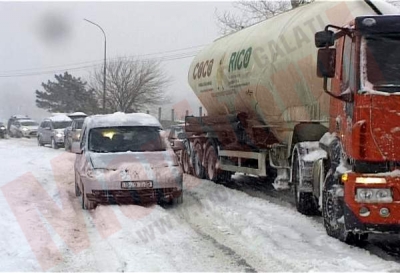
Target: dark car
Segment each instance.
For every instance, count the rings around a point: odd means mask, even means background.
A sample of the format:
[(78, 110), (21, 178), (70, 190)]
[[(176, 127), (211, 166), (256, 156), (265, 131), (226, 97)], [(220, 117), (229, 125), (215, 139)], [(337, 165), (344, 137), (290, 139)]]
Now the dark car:
[(185, 136), (184, 124), (180, 124), (182, 125), (174, 125), (169, 128), (168, 139), (168, 143), (169, 143), (171, 147), (177, 155), (179, 159), (180, 165), (182, 166), (184, 173), (186, 173), (190, 174), (193, 167), (192, 166), (189, 153), (190, 149), (187, 149), (186, 145), (189, 145), (189, 143), (186, 139), (182, 139), (178, 138), (179, 133), (183, 133)]
[(65, 150), (67, 151), (71, 151), (72, 144), (75, 142), (79, 142), (81, 133), (81, 131), (85, 118), (79, 118), (73, 120), (71, 126), (65, 129), (64, 144)]
[(0, 122), (0, 138), (5, 138), (7, 134), (7, 129), (4, 123)]

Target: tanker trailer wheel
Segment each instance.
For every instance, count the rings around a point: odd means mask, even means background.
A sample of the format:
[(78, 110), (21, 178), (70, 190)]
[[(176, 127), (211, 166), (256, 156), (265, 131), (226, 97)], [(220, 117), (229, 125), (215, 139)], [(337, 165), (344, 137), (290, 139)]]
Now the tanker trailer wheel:
[(216, 167), (218, 159), (213, 146), (211, 145), (207, 148), (205, 156), (205, 163), (207, 178), (208, 179), (215, 182), (218, 180), (218, 172), (219, 174), (217, 167)]
[(325, 181), (325, 185), (323, 190), (322, 203), (322, 211), (324, 226), (328, 235), (335, 238), (348, 244), (357, 245), (362, 245), (368, 238), (368, 233), (361, 234), (357, 234), (347, 230), (346, 229), (344, 214), (344, 205), (343, 186), (338, 183), (338, 179), (334, 177), (332, 169), (331, 169), (328, 174)]
[(183, 150), (182, 153), (182, 164), (183, 172), (187, 174), (192, 174), (192, 167), (190, 163), (190, 157), (187, 152), (188, 151)]
[(297, 151), (295, 151), (293, 160), (292, 175), (292, 181), (294, 188), (294, 193), (296, 208), (301, 214), (308, 215), (318, 215), (318, 210), (316, 202), (312, 192), (303, 192), (299, 191), (299, 187), (302, 176), (300, 168), (300, 163), (299, 156)]
[(205, 178), (205, 171), (202, 162), (203, 155), (203, 151), (201, 143), (197, 142), (194, 146), (193, 152), (194, 160), (194, 175), (198, 178), (202, 179)]

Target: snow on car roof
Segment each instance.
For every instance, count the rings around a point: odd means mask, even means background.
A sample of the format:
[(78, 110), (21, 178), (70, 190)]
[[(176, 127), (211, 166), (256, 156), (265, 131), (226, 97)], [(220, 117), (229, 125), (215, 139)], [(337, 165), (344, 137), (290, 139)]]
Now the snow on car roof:
[(49, 117), (50, 120), (54, 122), (70, 121), (72, 121), (68, 116), (64, 115), (57, 115)]
[(121, 112), (117, 112), (113, 114), (103, 115), (96, 115), (86, 118), (85, 122), (89, 128), (93, 128), (102, 127), (106, 127), (135, 126), (146, 126), (162, 128), (162, 126), (158, 120), (154, 117), (148, 114), (140, 113), (132, 113), (126, 114)]
[(88, 115), (83, 112), (75, 112), (67, 115), (70, 117), (81, 116), (86, 116)]

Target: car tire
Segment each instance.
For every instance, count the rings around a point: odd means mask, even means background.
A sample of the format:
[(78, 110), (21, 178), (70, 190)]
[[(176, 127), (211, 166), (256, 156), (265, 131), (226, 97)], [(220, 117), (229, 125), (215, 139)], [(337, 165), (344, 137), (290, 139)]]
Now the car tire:
[(83, 185), (82, 188), (82, 195), (81, 193), (82, 199), (82, 209), (85, 210), (92, 210), (96, 208), (97, 206), (96, 202), (92, 201), (90, 201), (90, 200), (86, 198), (86, 194), (85, 193)]
[(42, 143), (41, 138), (39, 135), (37, 138), (38, 146), (41, 146), (39, 147), (44, 146), (43, 141)]
[(65, 151), (70, 151), (71, 149), (71, 148), (67, 139), (68, 138), (64, 138), (64, 147)]
[(56, 143), (54, 138), (52, 138), (51, 141), (51, 147), (54, 149), (58, 149), (58, 147), (57, 143)]
[(77, 172), (75, 170), (75, 193), (76, 197), (82, 196), (81, 195), (82, 193), (81, 192), (78, 185), (78, 180), (79, 180)]

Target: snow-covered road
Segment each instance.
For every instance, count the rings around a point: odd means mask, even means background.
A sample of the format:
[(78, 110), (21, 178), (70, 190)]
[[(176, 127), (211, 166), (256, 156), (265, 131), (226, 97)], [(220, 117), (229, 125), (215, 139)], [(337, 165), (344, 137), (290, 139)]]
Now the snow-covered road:
[(5, 271), (251, 271), (384, 271), (400, 272), (400, 263), (384, 260), (366, 250), (349, 246), (327, 236), (323, 227), (319, 222), (299, 214), (292, 208), (264, 198), (253, 197), (243, 192), (189, 176), (185, 176), (184, 204), (175, 207), (119, 205), (100, 205), (93, 212), (82, 211), (79, 199), (74, 196), (73, 162), (76, 155), (44, 147), (37, 147), (35, 140), (23, 139), (0, 139), (0, 171), (1, 177), (0, 206), (2, 218), (0, 229), (0, 270)]

